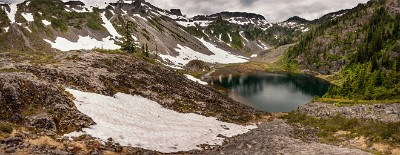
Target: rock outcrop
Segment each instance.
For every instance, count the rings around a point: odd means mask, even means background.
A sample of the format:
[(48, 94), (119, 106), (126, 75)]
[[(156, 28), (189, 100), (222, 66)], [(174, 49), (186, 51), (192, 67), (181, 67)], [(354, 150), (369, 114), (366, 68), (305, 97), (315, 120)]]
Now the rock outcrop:
[[(305, 142), (298, 138), (297, 139), (297, 135), (301, 135), (308, 131), (307, 129), (303, 129), (289, 124), (284, 121), (279, 119), (270, 122), (261, 124), (258, 128), (251, 131), (245, 134), (237, 136), (226, 141), (224, 145), (213, 150), (208, 152), (208, 154), (216, 155), (219, 154), (288, 154), (302, 154), (311, 155), (330, 154), (353, 155), (369, 155), (370, 153), (365, 152), (355, 149), (348, 148), (329, 145), (316, 142)], [(311, 132), (310, 135), (314, 135)]]
[(65, 91), (61, 88), (38, 79), (34, 75), (27, 73), (0, 73), (0, 120), (10, 122), (35, 128), (39, 130), (62, 133), (70, 131), (79, 130), (84, 127), (88, 127), (94, 123), (91, 119), (77, 110), (72, 101), (72, 97), (67, 95)]
[(309, 115), (317, 117), (331, 118), (337, 115), (341, 115), (348, 118), (369, 119), (377, 120), (378, 121), (387, 123), (388, 122), (400, 122), (400, 104), (374, 104), (368, 105), (362, 104), (351, 106), (336, 106), (335, 104), (325, 103), (313, 102), (315, 103), (310, 103), (300, 107), (298, 111), (306, 113)]
[(171, 9), (170, 11), (172, 15), (183, 16), (183, 15), (180, 9)]

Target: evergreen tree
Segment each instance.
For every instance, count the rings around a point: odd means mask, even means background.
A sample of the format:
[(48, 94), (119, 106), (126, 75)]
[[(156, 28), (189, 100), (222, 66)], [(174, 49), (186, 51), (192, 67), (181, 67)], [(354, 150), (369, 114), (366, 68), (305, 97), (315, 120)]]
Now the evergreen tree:
[(142, 44), (141, 49), (142, 54), (145, 55), (146, 55), (145, 52), (145, 46), (146, 45)]
[(146, 42), (145, 47), (145, 56), (148, 57), (149, 57), (148, 44)]
[(136, 46), (135, 41), (132, 36), (132, 32), (133, 22), (129, 21), (127, 21), (125, 27), (125, 33), (123, 37), (121, 38), (122, 42), (120, 43), (121, 49), (128, 52), (129, 53), (134, 53), (136, 50)]

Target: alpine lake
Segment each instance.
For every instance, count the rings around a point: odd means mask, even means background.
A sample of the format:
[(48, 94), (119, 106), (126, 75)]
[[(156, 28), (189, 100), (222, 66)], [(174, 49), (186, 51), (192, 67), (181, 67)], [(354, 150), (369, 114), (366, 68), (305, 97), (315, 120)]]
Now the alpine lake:
[(307, 75), (287, 73), (269, 73), (261, 72), (259, 73), (253, 73), (243, 74), (236, 76), (229, 75), (227, 76), (219, 76), (219, 79), (212, 82), (213, 86), (218, 89), (227, 91), (230, 97), (237, 101), (262, 111), (271, 112), (290, 112), (307, 103), (311, 102), (314, 97), (322, 97), (328, 90), (330, 83), (321, 79)]

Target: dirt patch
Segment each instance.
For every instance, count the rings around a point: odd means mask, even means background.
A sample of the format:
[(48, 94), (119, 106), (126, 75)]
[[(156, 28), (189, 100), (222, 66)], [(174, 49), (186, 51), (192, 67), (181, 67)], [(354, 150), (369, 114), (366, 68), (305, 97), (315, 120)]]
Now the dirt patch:
[(368, 146), (366, 142), (366, 138), (364, 137), (357, 137), (351, 140), (350, 141), (350, 146), (353, 146), (360, 149), (368, 149)]
[(344, 136), (352, 133), (348, 131), (338, 131), (333, 135), (337, 137), (340, 136)]
[(392, 155), (400, 155), (400, 148), (396, 148), (391, 151)]

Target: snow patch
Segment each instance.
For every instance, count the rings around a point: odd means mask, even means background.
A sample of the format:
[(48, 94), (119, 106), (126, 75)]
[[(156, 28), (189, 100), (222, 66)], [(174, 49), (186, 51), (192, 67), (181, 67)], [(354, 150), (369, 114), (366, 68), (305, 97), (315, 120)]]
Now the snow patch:
[(232, 38), (230, 34), (228, 32), (229, 42), (232, 42)]
[(140, 18), (146, 21), (149, 21), (147, 19), (143, 17), (138, 14), (133, 14), (133, 16)]
[[(109, 4), (110, 2), (114, 2), (112, 3), (116, 2), (116, 0), (112, 1), (114, 0), (79, 0), (82, 2), (87, 6), (94, 7), (98, 7), (96, 8), (102, 9), (106, 8)], [(66, 2), (71, 1), (69, 0), (63, 0), (61, 1)]]
[(215, 118), (202, 116), (197, 114), (187, 113), (188, 114), (180, 113), (164, 108), (158, 103), (140, 96), (135, 96), (119, 93), (111, 97), (92, 93), (88, 93), (70, 89), (65, 89), (76, 98), (74, 102), (79, 111), (92, 118), (97, 124), (83, 129), (83, 133), (75, 132), (64, 136), (78, 136), (82, 134), (87, 134), (105, 141), (111, 137), (114, 141), (119, 143), (124, 146), (129, 146), (138, 147), (150, 150), (156, 150), (164, 153), (168, 153), (182, 151), (187, 151), (195, 149), (201, 149), (197, 146), (201, 144), (221, 145), (224, 139), (216, 136), (219, 134), (229, 137), (245, 133), (257, 127), (255, 125), (247, 126), (243, 126), (219, 121)]
[(79, 38), (77, 42), (72, 42), (66, 39), (61, 37), (57, 37), (55, 41), (56, 42), (49, 41), (51, 40), (44, 39), (44, 41), (48, 42), (52, 47), (53, 48), (63, 51), (78, 50), (85, 49), (87, 50), (96, 48), (111, 49), (118, 49), (121, 47), (114, 43), (114, 41), (109, 38), (103, 38), (102, 41), (99, 41), (95, 39), (88, 36), (84, 37), (83, 36), (79, 36)]
[(102, 18), (104, 24), (102, 24), (112, 36), (118, 37), (122, 37), (117, 31), (109, 20), (106, 18), (105, 13), (105, 12), (101, 14), (101, 18)]
[(249, 42), (249, 40), (242, 34), (245, 32), (242, 31), (239, 33), (240, 35), (245, 41)]
[(42, 23), (46, 26), (52, 25), (50, 24), (52, 23), (46, 20), (42, 20)]
[(242, 25), (255, 24), (253, 23), (255, 22), (250, 19), (238, 17), (234, 17), (227, 20), (227, 21), (234, 24)]
[(255, 58), (259, 55), (256, 54), (251, 55), (251, 58)]
[(160, 57), (167, 62), (171, 62), (176, 66), (181, 67), (185, 65), (191, 61), (192, 60), (199, 60), (211, 63), (219, 63), (223, 64), (234, 63), (241, 63), (246, 62), (248, 61), (246, 57), (241, 56), (232, 54), (229, 52), (221, 49), (210, 43), (209, 43), (203, 39), (198, 39), (201, 43), (207, 47), (210, 51), (214, 53), (213, 55), (207, 55), (196, 51), (188, 47), (183, 46), (178, 44), (176, 49), (175, 49), (179, 54), (179, 56), (164, 55), (160, 54)]
[(10, 7), (10, 12), (6, 11), (7, 15), (11, 22), (11, 23), (15, 23), (15, 17), (18, 7), (17, 9), (17, 5), (18, 4), (14, 3), (9, 5)]
[(258, 48), (259, 46), (260, 48), (265, 50), (269, 49), (268, 46), (267, 46), (261, 41), (257, 41)]
[(185, 74), (186, 77), (191, 80), (198, 83), (203, 85), (207, 85), (208, 83), (196, 78), (195, 77), (191, 75)]
[(10, 27), (9, 26), (4, 28), (6, 32), (8, 32)]
[(26, 26), (25, 28), (31, 33), (32, 33), (32, 32), (29, 27)]
[(33, 22), (34, 21), (34, 17), (33, 17), (32, 13), (22, 13), (21, 15), (29, 22)]
[(214, 21), (191, 21), (193, 22), (187, 21), (175, 21), (180, 25), (181, 25), (185, 27), (195, 27), (197, 25), (201, 27), (205, 27), (210, 26), (208, 25)]
[(91, 7), (83, 7), (79, 9), (73, 8), (71, 8), (72, 11), (80, 13), (93, 12), (93, 8)]

